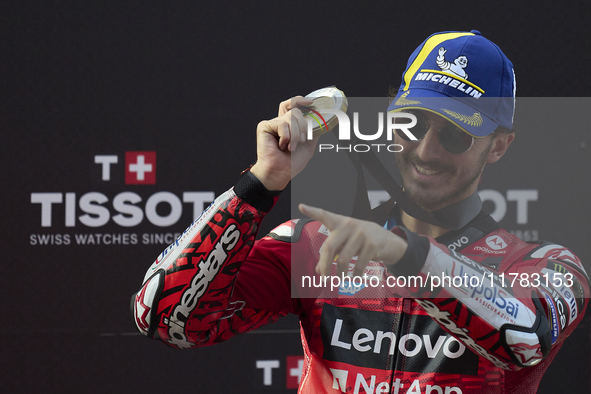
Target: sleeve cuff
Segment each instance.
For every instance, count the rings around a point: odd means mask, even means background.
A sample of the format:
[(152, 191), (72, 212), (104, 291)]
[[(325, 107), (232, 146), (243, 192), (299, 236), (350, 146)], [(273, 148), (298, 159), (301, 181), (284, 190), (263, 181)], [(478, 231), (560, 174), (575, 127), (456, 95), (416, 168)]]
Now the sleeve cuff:
[(401, 236), (405, 236), (408, 246), (406, 252), (397, 263), (387, 267), (390, 273), (395, 276), (411, 276), (418, 275), (424, 265), (428, 255), (430, 247), (430, 242), (428, 238), (410, 231), (403, 227), (397, 227), (394, 231)]
[(282, 191), (270, 191), (249, 171), (247, 171), (234, 186), (234, 191), (237, 196), (258, 210), (264, 212), (269, 212), (277, 200), (281, 192)]

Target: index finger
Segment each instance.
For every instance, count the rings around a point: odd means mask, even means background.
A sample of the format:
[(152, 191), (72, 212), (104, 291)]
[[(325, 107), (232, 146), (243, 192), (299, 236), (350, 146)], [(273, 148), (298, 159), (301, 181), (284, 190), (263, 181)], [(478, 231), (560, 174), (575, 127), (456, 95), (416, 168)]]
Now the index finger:
[(296, 96), (291, 98), (280, 103), (278, 114), (279, 117), (290, 111), (291, 109), (309, 106), (313, 104), (313, 99), (300, 96)]
[(325, 210), (320, 208), (312, 207), (301, 203), (297, 206), (301, 213), (324, 224), (329, 230), (333, 230), (337, 227), (341, 217), (342, 216)]

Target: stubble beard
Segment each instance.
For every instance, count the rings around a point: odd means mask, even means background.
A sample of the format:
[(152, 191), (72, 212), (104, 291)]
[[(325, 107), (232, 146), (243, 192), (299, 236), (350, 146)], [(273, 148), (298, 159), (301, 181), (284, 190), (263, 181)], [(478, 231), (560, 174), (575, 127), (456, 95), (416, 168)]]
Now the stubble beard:
[[(456, 188), (447, 192), (441, 192), (437, 190), (431, 190), (425, 189), (418, 183), (404, 181), (405, 176), (404, 171), (400, 170), (402, 177), (402, 182), (404, 190), (411, 200), (426, 210), (430, 212), (436, 211), (463, 199), (468, 197), (467, 192), (478, 182), (485, 164), (492, 145), (492, 140), (488, 147), (481, 154), (470, 172), (462, 175)], [(405, 169), (408, 171), (412, 171), (411, 167), (416, 164), (438, 171), (446, 171), (453, 178), (458, 177), (459, 169), (451, 166), (447, 166), (436, 162), (426, 162), (422, 160), (416, 154), (410, 154), (406, 155), (402, 152), (395, 155), (396, 163), (399, 169)]]

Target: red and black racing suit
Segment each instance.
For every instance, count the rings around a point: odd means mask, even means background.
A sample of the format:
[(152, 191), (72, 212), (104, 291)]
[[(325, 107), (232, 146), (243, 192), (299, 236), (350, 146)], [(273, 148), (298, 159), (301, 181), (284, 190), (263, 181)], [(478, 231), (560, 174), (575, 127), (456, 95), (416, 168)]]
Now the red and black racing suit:
[[(247, 174), (232, 189), (220, 196), (177, 240), (162, 253), (147, 272), (142, 288), (132, 299), (134, 320), (141, 333), (177, 348), (208, 346), (260, 327), (290, 313), (299, 315), (305, 358), (299, 393), (340, 392), (350, 393), (441, 394), (535, 393), (541, 378), (563, 342), (583, 317), (589, 295), (589, 282), (580, 260), (566, 248), (552, 243), (526, 243), (501, 229), (489, 215), (482, 213), (463, 228), (435, 239), (415, 234), (401, 227), (391, 230), (408, 240), (408, 250), (399, 263), (389, 269), (379, 262), (371, 262), (365, 270), (366, 282), (318, 289), (313, 286), (321, 280), (314, 272), (320, 249), (328, 233), (320, 223), (307, 220), (296, 220), (285, 223), (260, 240), (255, 241), (259, 223), (279, 197), (266, 191), (254, 176)], [(445, 275), (456, 280), (455, 286), (436, 286)], [(318, 291), (312, 298), (300, 282), (306, 276), (303, 284)]]

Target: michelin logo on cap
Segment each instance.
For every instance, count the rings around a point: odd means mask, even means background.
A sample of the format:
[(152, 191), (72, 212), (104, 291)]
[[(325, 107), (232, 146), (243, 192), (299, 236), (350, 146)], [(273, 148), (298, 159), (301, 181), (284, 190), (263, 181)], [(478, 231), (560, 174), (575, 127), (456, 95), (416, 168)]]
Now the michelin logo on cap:
[(464, 70), (468, 63), (467, 57), (462, 55), (458, 57), (454, 60), (453, 64), (445, 60), (444, 55), (447, 51), (444, 47), (440, 47), (438, 52), (438, 56), (436, 60), (437, 65), (441, 70), (445, 72), (449, 72), (464, 79), (468, 79), (468, 75)]
[[(439, 48), (436, 63), (441, 71), (437, 70), (421, 69), (419, 73), (415, 76), (415, 81), (431, 81), (446, 85), (468, 94), (476, 99), (480, 98), (484, 92), (483, 89), (468, 81), (468, 75), (465, 69), (468, 64), (468, 58), (464, 55), (459, 56), (452, 62), (447, 61), (444, 56), (447, 51), (443, 46)], [(448, 78), (445, 74), (450, 75)]]

